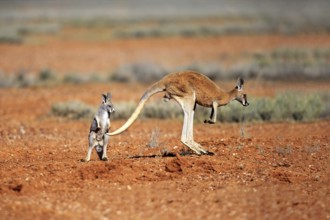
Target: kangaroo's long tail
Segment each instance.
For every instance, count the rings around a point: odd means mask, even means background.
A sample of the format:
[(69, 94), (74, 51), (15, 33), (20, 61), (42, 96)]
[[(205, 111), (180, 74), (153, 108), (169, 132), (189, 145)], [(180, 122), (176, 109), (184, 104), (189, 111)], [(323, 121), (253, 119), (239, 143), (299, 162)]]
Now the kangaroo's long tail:
[(135, 110), (125, 124), (123, 125), (118, 129), (113, 132), (109, 133), (106, 134), (112, 136), (119, 134), (123, 132), (127, 129), (132, 125), (139, 115), (148, 99), (153, 95), (157, 93), (165, 91), (165, 87), (160, 85), (159, 86), (159, 81), (151, 86), (147, 90), (143, 95), (140, 100)]

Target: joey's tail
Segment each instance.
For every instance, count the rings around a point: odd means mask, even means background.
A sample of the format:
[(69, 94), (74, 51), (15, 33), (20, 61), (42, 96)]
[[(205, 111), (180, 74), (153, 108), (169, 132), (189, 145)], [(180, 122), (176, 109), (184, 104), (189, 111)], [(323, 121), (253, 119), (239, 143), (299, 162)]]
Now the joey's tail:
[(139, 103), (135, 110), (125, 124), (123, 125), (118, 129), (113, 132), (109, 133), (106, 134), (112, 136), (119, 134), (123, 132), (127, 129), (132, 125), (139, 115), (148, 99), (153, 95), (160, 92), (165, 91), (165, 86), (161, 86), (159, 82), (158, 82), (150, 86), (147, 90), (143, 95), (141, 98)]

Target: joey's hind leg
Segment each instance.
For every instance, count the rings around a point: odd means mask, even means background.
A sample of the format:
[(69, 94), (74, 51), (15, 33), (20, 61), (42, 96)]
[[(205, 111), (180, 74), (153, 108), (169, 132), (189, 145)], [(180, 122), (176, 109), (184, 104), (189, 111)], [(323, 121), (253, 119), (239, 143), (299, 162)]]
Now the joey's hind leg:
[(107, 146), (110, 138), (111, 137), (105, 134), (103, 138), (103, 151), (102, 160), (104, 161), (108, 161), (107, 152)]
[(95, 140), (96, 136), (95, 132), (91, 132), (89, 135), (89, 145), (87, 154), (86, 158), (81, 160), (82, 162), (86, 162), (90, 161), (91, 154), (93, 149), (97, 144), (97, 142)]

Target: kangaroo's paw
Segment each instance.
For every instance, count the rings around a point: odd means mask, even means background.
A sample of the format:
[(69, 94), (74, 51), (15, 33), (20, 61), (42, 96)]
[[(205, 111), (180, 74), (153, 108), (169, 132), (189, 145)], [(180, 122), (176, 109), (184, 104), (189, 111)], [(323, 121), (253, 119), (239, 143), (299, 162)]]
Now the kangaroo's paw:
[(196, 154), (199, 155), (215, 155), (211, 152), (207, 151), (203, 149), (201, 145), (194, 141), (186, 141), (188, 142), (183, 142), (183, 144), (184, 144)]
[(192, 151), (196, 154), (199, 155), (201, 155), (201, 153), (199, 149), (197, 148), (196, 147), (193, 143), (194, 142), (186, 141), (182, 141), (182, 143), (186, 146)]
[(202, 154), (205, 155), (211, 156), (216, 155), (212, 152), (208, 151), (205, 151), (207, 152)]
[(104, 157), (103, 156), (102, 161), (108, 161), (108, 157)]
[(198, 143), (193, 141), (193, 145), (194, 143), (196, 150), (197, 148), (200, 154), (198, 155), (206, 155), (213, 156), (214, 154), (214, 153), (203, 149), (201, 145)]
[(204, 120), (204, 123), (211, 124), (215, 124), (215, 121), (209, 120)]

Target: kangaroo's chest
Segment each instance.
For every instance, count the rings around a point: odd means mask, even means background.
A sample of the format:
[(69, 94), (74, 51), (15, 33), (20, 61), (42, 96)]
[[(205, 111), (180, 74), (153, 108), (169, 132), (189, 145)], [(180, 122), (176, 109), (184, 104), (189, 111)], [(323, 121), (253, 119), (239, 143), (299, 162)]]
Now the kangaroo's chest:
[(101, 118), (100, 123), (101, 128), (108, 128), (110, 124), (109, 116), (108, 113), (104, 113), (103, 115), (102, 113), (100, 120)]

